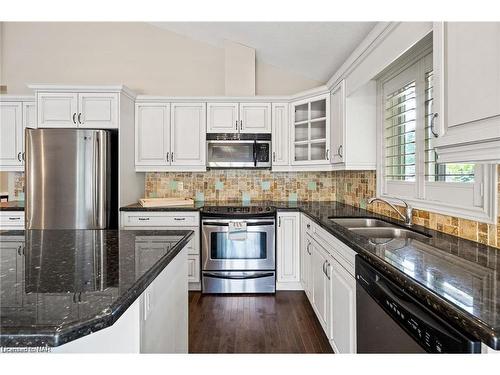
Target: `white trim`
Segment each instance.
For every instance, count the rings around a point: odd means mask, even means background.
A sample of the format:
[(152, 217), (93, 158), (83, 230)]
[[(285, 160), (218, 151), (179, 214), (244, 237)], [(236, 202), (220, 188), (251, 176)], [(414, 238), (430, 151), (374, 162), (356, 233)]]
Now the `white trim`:
[(105, 93), (114, 92), (118, 92), (122, 93), (132, 99), (135, 99), (137, 95), (131, 89), (124, 85), (64, 85), (42, 84), (28, 84), (27, 87), (34, 90), (36, 92), (49, 92), (53, 91), (60, 92), (67, 92), (96, 93), (101, 92)]
[(0, 102), (35, 102), (35, 96), (27, 95), (12, 95), (8, 94), (10, 95), (0, 95)]
[(302, 285), (300, 281), (298, 282), (276, 282), (276, 290), (300, 290), (300, 291), (304, 290)]
[(148, 166), (136, 165), (135, 170), (137, 172), (206, 172), (207, 168), (204, 166), (177, 166), (167, 165), (163, 166), (159, 165), (155, 166)]

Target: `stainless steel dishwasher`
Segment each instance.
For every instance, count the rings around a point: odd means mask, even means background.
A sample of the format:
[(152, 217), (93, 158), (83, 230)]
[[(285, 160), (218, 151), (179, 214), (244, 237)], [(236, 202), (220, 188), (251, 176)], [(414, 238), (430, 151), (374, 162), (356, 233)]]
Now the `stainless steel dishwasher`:
[(431, 311), (381, 274), (365, 261), (356, 255), (356, 291), (357, 353), (480, 353), (480, 343), (467, 337)]

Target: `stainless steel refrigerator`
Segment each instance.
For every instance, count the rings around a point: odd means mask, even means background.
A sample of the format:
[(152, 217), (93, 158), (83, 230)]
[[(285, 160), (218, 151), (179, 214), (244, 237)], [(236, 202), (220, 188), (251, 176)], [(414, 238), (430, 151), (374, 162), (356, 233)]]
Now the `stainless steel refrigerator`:
[(117, 131), (107, 130), (73, 129), (26, 129), (25, 136), (26, 154), (25, 169), (26, 229), (96, 229), (117, 228), (118, 217), (117, 164)]

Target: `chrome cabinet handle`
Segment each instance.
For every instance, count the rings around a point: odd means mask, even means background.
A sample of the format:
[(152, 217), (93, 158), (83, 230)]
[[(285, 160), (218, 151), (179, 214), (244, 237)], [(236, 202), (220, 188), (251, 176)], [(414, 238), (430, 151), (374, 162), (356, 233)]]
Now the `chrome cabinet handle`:
[(22, 152), (19, 152), (17, 156), (18, 161), (21, 162), (22, 161), (21, 158)]
[(343, 146), (341, 145), (339, 145), (338, 150), (338, 154), (340, 157), (341, 158), (343, 157), (342, 153), (343, 149)]
[(25, 152), (23, 152), (22, 155), (22, 160), (25, 161)]
[(236, 120), (235, 123), (235, 129), (238, 130), (238, 120)]
[(175, 153), (171, 152), (171, 162), (174, 162), (174, 154)]
[(329, 149), (327, 149), (326, 152), (326, 160), (329, 160)]
[(430, 130), (434, 137), (438, 137), (439, 135), (440, 134), (436, 132), (434, 128), (434, 124), (435, 120), (438, 116), (438, 113), (433, 113), (430, 123)]
[(74, 125), (75, 123), (76, 125), (76, 113), (74, 113), (72, 117)]
[(22, 246), (20, 245), (17, 250), (18, 255), (21, 256), (21, 250)]
[(239, 130), (241, 131), (243, 129), (242, 120), (240, 120), (240, 125)]
[(78, 116), (78, 123), (83, 124), (81, 120), (81, 115), (83, 114), (79, 113)]
[(278, 226), (281, 227), (281, 217), (279, 217), (278, 220)]
[(312, 255), (310, 251), (310, 246), (311, 244), (308, 240), (308, 243), (306, 247), (306, 250), (309, 255)]
[(322, 270), (325, 276), (326, 276), (325, 266), (326, 266), (327, 261), (325, 260), (322, 266)]
[(277, 161), (276, 160), (276, 154), (273, 150), (273, 162)]
[(8, 219), (12, 221), (15, 221), (16, 219), (16, 221), (21, 219), (21, 217), (9, 217)]
[(166, 161), (169, 162), (169, 154), (167, 151), (166, 156)]
[(331, 278), (329, 271), (330, 266), (331, 266), (329, 262), (327, 260), (326, 263), (325, 270), (326, 270), (325, 274), (328, 280), (332, 279)]

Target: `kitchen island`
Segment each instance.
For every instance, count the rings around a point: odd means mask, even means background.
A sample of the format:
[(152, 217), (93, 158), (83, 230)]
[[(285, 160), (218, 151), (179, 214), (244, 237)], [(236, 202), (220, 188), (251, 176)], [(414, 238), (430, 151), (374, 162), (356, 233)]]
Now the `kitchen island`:
[(187, 312), (188, 308), (187, 277), (187, 253), (186, 246), (192, 239), (193, 232), (185, 230), (172, 231), (72, 230), (27, 230), (23, 231), (0, 231), (0, 345), (7, 351), (16, 351), (20, 348), (46, 348), (54, 352), (187, 352)]

